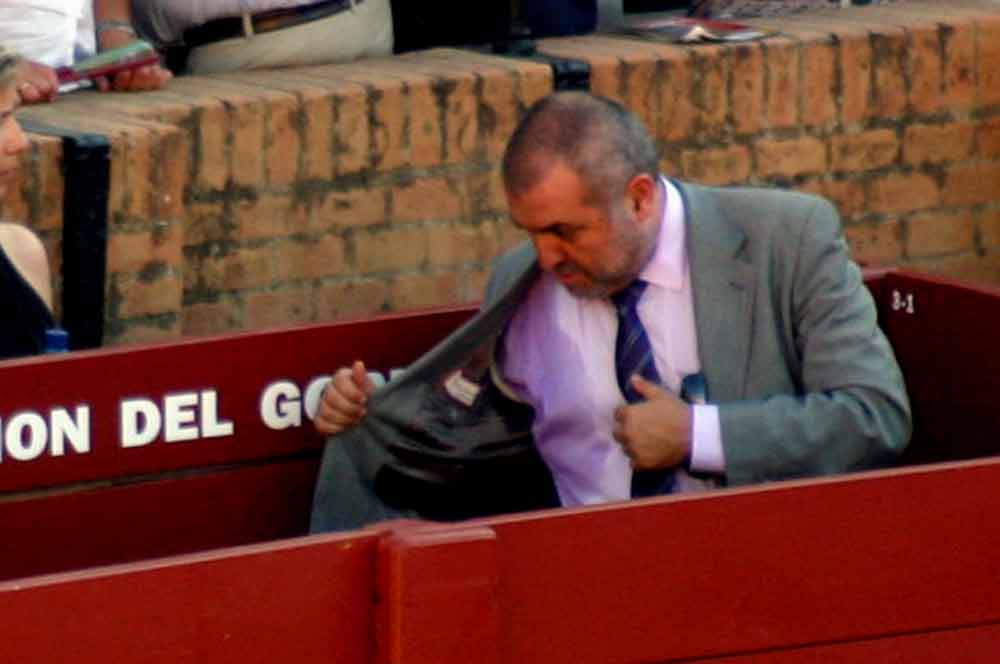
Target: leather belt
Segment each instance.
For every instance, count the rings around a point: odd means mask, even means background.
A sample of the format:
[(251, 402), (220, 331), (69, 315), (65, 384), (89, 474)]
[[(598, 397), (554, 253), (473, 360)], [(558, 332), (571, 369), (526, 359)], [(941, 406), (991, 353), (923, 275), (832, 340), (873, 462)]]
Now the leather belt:
[(183, 36), (184, 46), (191, 48), (239, 37), (249, 37), (259, 33), (265, 33), (296, 26), (340, 13), (357, 4), (361, 4), (364, 0), (325, 0), (296, 7), (276, 9), (257, 13), (247, 13), (239, 16), (216, 19), (184, 31)]

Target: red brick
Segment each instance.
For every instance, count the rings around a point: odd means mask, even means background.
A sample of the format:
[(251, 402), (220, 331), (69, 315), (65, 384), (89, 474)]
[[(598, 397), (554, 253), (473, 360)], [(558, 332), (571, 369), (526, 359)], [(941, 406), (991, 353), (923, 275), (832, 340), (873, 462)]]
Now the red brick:
[(905, 67), (907, 47), (907, 39), (901, 29), (872, 34), (872, 61), (874, 69), (874, 85), (873, 89), (874, 101), (872, 109), (875, 116), (893, 118), (899, 116), (907, 107), (907, 94), (905, 76)]
[(910, 101), (914, 111), (921, 114), (935, 113), (945, 107), (943, 95), (944, 83), (942, 76), (943, 64), (940, 32), (937, 26), (922, 26), (911, 32), (911, 45), (907, 57), (910, 74)]
[(873, 180), (871, 184), (871, 212), (902, 212), (933, 207), (938, 204), (940, 197), (937, 184), (932, 177), (921, 174), (900, 175), (896, 174)]
[(776, 38), (765, 43), (766, 116), (769, 127), (785, 127), (797, 125), (799, 119), (799, 52), (797, 44), (785, 38)]
[(295, 181), (298, 176), (301, 152), (301, 139), (298, 126), (300, 120), (301, 110), (297, 99), (293, 97), (285, 97), (271, 102), (268, 106), (267, 117), (268, 121), (264, 144), (267, 182), (278, 186), (287, 185)]
[(943, 188), (943, 203), (951, 205), (971, 205), (1000, 200), (1000, 162), (985, 162), (976, 164), (964, 164), (953, 166), (948, 170)]
[(682, 154), (682, 163), (684, 177), (699, 182), (709, 184), (730, 184), (744, 182), (749, 178), (751, 169), (750, 152), (745, 146), (734, 145), (727, 148), (715, 149), (685, 150)]
[(973, 25), (956, 22), (940, 26), (944, 42), (944, 70), (945, 98), (949, 108), (963, 110), (970, 108), (974, 105), (976, 96), (976, 55), (975, 31)]
[(867, 202), (864, 188), (861, 182), (852, 180), (834, 180), (824, 181), (820, 180), (802, 184), (797, 189), (807, 193), (811, 193), (825, 197), (833, 203), (842, 217), (846, 219), (862, 215), (867, 212)]
[(819, 127), (830, 125), (837, 121), (836, 90), (836, 68), (837, 52), (833, 44), (826, 42), (803, 44), (801, 53), (803, 77), (802, 86), (802, 121), (806, 126)]
[(360, 228), (386, 223), (388, 219), (388, 205), (390, 194), (388, 190), (380, 188), (344, 190), (326, 193), (311, 211), (310, 227), (322, 230)]
[(338, 94), (336, 98), (335, 142), (336, 174), (354, 173), (370, 167), (370, 128), (367, 94), (361, 87), (353, 91)]
[(1000, 103), (1000, 21), (992, 21), (982, 20), (977, 24), (976, 41), (978, 85), (977, 90), (977, 106), (984, 107)]
[(250, 329), (257, 329), (282, 326), (309, 321), (313, 319), (312, 299), (305, 290), (298, 288), (286, 288), (280, 291), (256, 293), (249, 294), (246, 298), (245, 317), (246, 327)]
[(1000, 210), (989, 210), (981, 212), (977, 220), (977, 224), (979, 240), (984, 248), (995, 248), (1000, 246)]
[(413, 82), (408, 83), (408, 94), (410, 115), (409, 134), (412, 161), (415, 166), (433, 166), (442, 163), (444, 155), (444, 131), (437, 103), (431, 87), (431, 83), (429, 79), (419, 83)]
[(980, 157), (985, 158), (995, 158), (1000, 157), (1000, 117), (996, 117), (991, 119), (983, 121), (976, 129), (976, 136), (977, 152)]
[(303, 177), (314, 179), (327, 179), (333, 176), (333, 140), (335, 123), (334, 116), (334, 103), (331, 97), (324, 95), (304, 96), (302, 111), (302, 120), (305, 139), (303, 147)]
[(133, 232), (122, 231), (111, 233), (108, 239), (107, 263), (110, 270), (124, 272), (137, 272), (150, 265), (159, 263), (168, 264), (179, 270), (183, 260), (182, 249), (183, 232), (179, 223), (158, 222), (152, 225), (152, 229)]
[(460, 284), (458, 276), (454, 271), (438, 273), (402, 275), (389, 280), (388, 301), (391, 310), (398, 311), (427, 308), (452, 304), (459, 300)]
[(198, 109), (195, 114), (197, 126), (197, 174), (196, 186), (203, 190), (220, 190), (224, 188), (230, 176), (230, 163), (227, 145), (229, 135), (230, 117), (228, 111), (220, 104)]
[(183, 242), (187, 245), (198, 245), (206, 242), (224, 240), (232, 234), (237, 226), (230, 221), (224, 201), (213, 200), (209, 202), (196, 201), (189, 204), (187, 210)]
[(114, 275), (112, 279), (119, 298), (117, 313), (120, 318), (127, 318), (176, 312), (181, 309), (183, 288), (181, 277), (174, 272), (168, 271), (153, 278), (148, 279), (133, 275)]
[(178, 318), (176, 321), (165, 325), (161, 323), (149, 323), (142, 321), (129, 321), (126, 325), (124, 330), (117, 334), (106, 336), (103, 343), (107, 346), (115, 346), (158, 343), (176, 341), (180, 338), (182, 328)]
[(831, 165), (834, 171), (845, 171), (852, 172), (872, 170), (893, 164), (896, 160), (899, 150), (899, 142), (894, 131), (886, 129), (880, 129), (849, 135), (835, 135), (830, 139), (831, 149)]
[(695, 80), (693, 92), (693, 100), (698, 112), (696, 126), (700, 137), (718, 134), (725, 128), (729, 112), (728, 77), (728, 65), (725, 48), (718, 46), (704, 46), (695, 51), (693, 61)]
[(732, 50), (732, 76), (733, 80), (732, 103), (734, 127), (737, 133), (750, 134), (760, 131), (764, 112), (764, 57), (760, 45), (744, 45)]
[(497, 253), (496, 238), (491, 225), (449, 224), (435, 224), (428, 229), (429, 255), (429, 263), (432, 268), (452, 268), (469, 264), (489, 262)]
[(901, 260), (903, 255), (902, 229), (898, 220), (880, 223), (868, 223), (852, 225), (845, 228), (845, 235), (850, 245), (852, 258), (860, 264), (871, 266), (890, 266), (898, 264)]
[(385, 310), (388, 290), (388, 286), (384, 279), (366, 278), (357, 278), (350, 281), (323, 286), (317, 289), (314, 294), (317, 320), (326, 321), (351, 317), (368, 316)]
[(276, 251), (277, 270), (277, 279), (287, 280), (314, 279), (341, 275), (349, 273), (344, 238), (332, 235), (326, 235), (316, 238), (308, 238), (301, 241), (292, 239), (282, 243)]
[(406, 185), (400, 185), (392, 191), (392, 221), (403, 223), (427, 220), (445, 220), (461, 218), (465, 210), (464, 182), (455, 179), (443, 178), (420, 178)]
[(62, 149), (61, 140), (54, 137), (41, 138), (32, 136), (33, 187), (36, 197), (31, 200), (31, 219), (33, 227), (37, 230), (61, 230), (63, 226), (64, 179), (60, 167), (62, 159)]
[(237, 207), (237, 220), (240, 238), (245, 240), (278, 237), (302, 232), (306, 228), (308, 210), (288, 195), (275, 195), (263, 194), (255, 200), (241, 201)]
[(869, 116), (869, 99), (871, 89), (872, 54), (868, 34), (861, 35), (853, 34), (851, 35), (840, 35), (840, 80), (842, 92), (842, 121), (846, 124), (856, 123)]
[(972, 154), (975, 133), (972, 125), (961, 123), (944, 125), (913, 125), (905, 129), (903, 151), (904, 161), (911, 164), (938, 163), (964, 160)]
[(222, 333), (241, 329), (243, 327), (242, 320), (242, 313), (236, 305), (230, 302), (214, 302), (210, 303), (198, 303), (187, 305), (182, 312), (182, 331), (185, 336), (201, 336)]
[(202, 262), (200, 278), (204, 287), (210, 290), (224, 291), (265, 286), (269, 286), (275, 279), (275, 269), (273, 251), (265, 246), (260, 248), (240, 248), (226, 255), (206, 257)]
[(468, 215), (470, 219), (476, 220), (501, 214), (505, 214), (507, 210), (507, 201), (502, 178), (499, 168), (486, 171), (472, 171), (467, 175), (466, 185), (469, 207)]
[(907, 223), (907, 253), (910, 258), (916, 258), (973, 249), (974, 227), (971, 213), (967, 211), (957, 212), (939, 212), (923, 213), (910, 218)]
[(694, 79), (694, 64), (689, 54), (682, 59), (665, 60), (661, 64), (661, 79), (658, 89), (660, 96), (660, 118), (656, 133), (659, 138), (670, 141), (684, 140), (693, 136), (695, 119), (698, 113), (693, 101)]
[(429, 256), (428, 233), (424, 227), (412, 226), (396, 227), (383, 231), (374, 231), (354, 235), (355, 263), (357, 271), (362, 274), (415, 269), (424, 267)]
[(264, 160), (263, 155), (265, 128), (265, 113), (263, 103), (241, 103), (230, 107), (229, 112), (232, 131), (231, 168), (233, 182), (238, 185), (252, 187), (259, 185), (263, 177)]
[(821, 140), (811, 137), (803, 137), (798, 139), (783, 140), (765, 139), (758, 140), (755, 144), (757, 174), (762, 177), (782, 176), (789, 177), (803, 174), (824, 172), (827, 168), (826, 147)]

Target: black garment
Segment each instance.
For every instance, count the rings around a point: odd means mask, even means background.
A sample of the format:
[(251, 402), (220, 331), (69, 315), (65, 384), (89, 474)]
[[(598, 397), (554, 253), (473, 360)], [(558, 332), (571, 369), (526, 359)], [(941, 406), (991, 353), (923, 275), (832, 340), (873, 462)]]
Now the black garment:
[(4, 359), (41, 353), (44, 349), (45, 331), (55, 325), (51, 312), (37, 293), (16, 269), (1, 247), (0, 249), (0, 292), (4, 302), (5, 315), (3, 323), (0, 327), (0, 359)]

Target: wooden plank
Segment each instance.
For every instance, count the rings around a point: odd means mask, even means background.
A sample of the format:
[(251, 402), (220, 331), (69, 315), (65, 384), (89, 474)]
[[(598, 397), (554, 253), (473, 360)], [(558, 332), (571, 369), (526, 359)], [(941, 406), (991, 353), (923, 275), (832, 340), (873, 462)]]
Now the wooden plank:
[(675, 496), (581, 510), (566, 510), (470, 522), (495, 529), (500, 543), (500, 590), (505, 619), (504, 661), (527, 664), (656, 662), (798, 647), (1000, 622), (1000, 575), (993, 573), (1000, 558), (1000, 491), (1000, 459), (797, 482), (697, 496)]
[[(71, 483), (288, 455), (300, 450), (317, 450), (323, 443), (301, 412), (301, 396), (312, 381), (355, 359), (362, 359), (381, 373), (407, 364), (460, 324), (474, 311), (468, 307), (328, 325), (298, 327), (175, 343), (15, 360), (0, 367), (0, 384), (17, 387), (0, 393), (0, 493)], [(140, 445), (144, 432), (157, 433), (153, 440)], [(123, 424), (135, 429), (136, 436), (123, 434)], [(151, 426), (159, 416), (161, 427)]]
[(1000, 290), (964, 285), (951, 280), (904, 272), (896, 272), (886, 277), (883, 325), (903, 370), (914, 413), (914, 438), (903, 460), (905, 464), (979, 457), (1000, 453), (1000, 410), (997, 406), (997, 397), (1000, 393), (1000, 356), (997, 352), (993, 332), (1000, 329)]
[(1000, 647), (1000, 625), (988, 625), (914, 634), (908, 634), (867, 641), (822, 645), (784, 651), (772, 651), (739, 656), (698, 660), (693, 660), (691, 664), (793, 664), (822, 662), (826, 664), (870, 664), (874, 662), (905, 662), (909, 664), (937, 664), (944, 662), (951, 664), (995, 664)]
[(370, 664), (373, 658), (374, 566), (376, 533), (303, 538), (285, 543), (242, 548), (223, 553), (196, 555), (84, 573), (58, 575), (25, 582), (0, 583), (0, 617), (5, 633), (2, 661), (24, 664), (127, 662), (131, 664), (177, 664), (181, 663), (244, 664), (284, 662), (336, 662), (340, 664)]
[(120, 486), (96, 486), (77, 490), (0, 501), (0, 580), (159, 557), (303, 535), (306, 531), (319, 458), (315, 457)]

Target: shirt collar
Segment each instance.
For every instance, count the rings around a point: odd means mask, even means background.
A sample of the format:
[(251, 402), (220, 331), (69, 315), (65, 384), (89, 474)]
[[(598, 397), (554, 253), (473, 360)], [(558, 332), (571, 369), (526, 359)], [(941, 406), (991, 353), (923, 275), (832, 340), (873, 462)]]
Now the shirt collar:
[(665, 202), (655, 250), (649, 261), (640, 273), (639, 278), (651, 284), (677, 291), (684, 287), (687, 276), (687, 259), (685, 245), (684, 205), (682, 197), (674, 184), (661, 176), (660, 180), (663, 185), (665, 194)]

